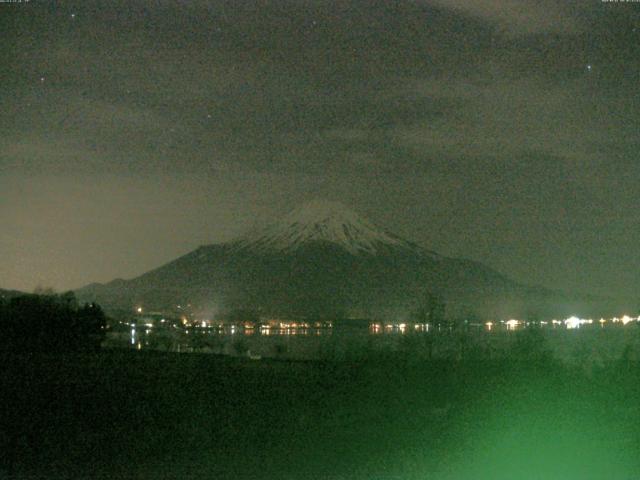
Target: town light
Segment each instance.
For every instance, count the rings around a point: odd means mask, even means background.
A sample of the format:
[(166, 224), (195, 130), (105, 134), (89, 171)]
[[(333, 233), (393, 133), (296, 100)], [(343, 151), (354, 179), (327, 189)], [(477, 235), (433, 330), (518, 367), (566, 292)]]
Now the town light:
[(508, 330), (515, 330), (515, 329), (520, 323), (520, 321), (515, 319), (511, 319), (506, 322), (506, 323)]
[(581, 325), (586, 324), (591, 324), (593, 321), (590, 319), (581, 319), (575, 316), (574, 316), (567, 318), (564, 322), (567, 329), (575, 329), (580, 328)]

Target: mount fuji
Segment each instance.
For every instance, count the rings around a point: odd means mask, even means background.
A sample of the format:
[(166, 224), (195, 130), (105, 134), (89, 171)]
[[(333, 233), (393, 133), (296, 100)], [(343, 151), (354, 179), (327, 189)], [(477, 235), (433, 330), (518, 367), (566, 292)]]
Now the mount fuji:
[(258, 312), (267, 316), (313, 317), (408, 318), (427, 294), (436, 294), (445, 300), (449, 317), (472, 313), (483, 316), (500, 316), (523, 315), (535, 310), (536, 315), (557, 315), (584, 310), (583, 299), (577, 302), (559, 292), (519, 284), (492, 269), (474, 261), (445, 257), (378, 227), (342, 204), (314, 199), (265, 227), (248, 233), (230, 242), (203, 246), (165, 265), (130, 280), (118, 279), (106, 284), (93, 284), (76, 291), (80, 299), (99, 303), (108, 309), (129, 309), (141, 304), (153, 310), (173, 310), (176, 305), (191, 304), (196, 311), (215, 315), (239, 310)]

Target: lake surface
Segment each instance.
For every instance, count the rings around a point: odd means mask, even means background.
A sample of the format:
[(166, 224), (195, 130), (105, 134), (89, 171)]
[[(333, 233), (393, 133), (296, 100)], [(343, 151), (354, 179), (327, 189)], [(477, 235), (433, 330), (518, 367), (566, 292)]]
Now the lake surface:
[(340, 360), (366, 358), (371, 355), (401, 351), (420, 358), (506, 358), (513, 349), (535, 349), (547, 351), (556, 358), (569, 362), (602, 364), (622, 358), (640, 360), (640, 329), (637, 324), (619, 325), (603, 328), (599, 324), (570, 330), (561, 327), (540, 329), (536, 338), (527, 338), (525, 329), (513, 331), (507, 328), (468, 328), (464, 331), (456, 331), (450, 328), (435, 329), (422, 326), (395, 326), (362, 328), (245, 328), (229, 326), (221, 328), (150, 328), (143, 326), (130, 327), (125, 331), (109, 332), (104, 343), (105, 348), (118, 348), (167, 351), (185, 353), (208, 353), (255, 358), (277, 358), (297, 360)]

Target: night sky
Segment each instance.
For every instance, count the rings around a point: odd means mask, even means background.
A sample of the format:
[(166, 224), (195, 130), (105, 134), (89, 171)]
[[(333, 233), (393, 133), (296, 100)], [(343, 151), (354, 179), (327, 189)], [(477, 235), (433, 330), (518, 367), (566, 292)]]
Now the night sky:
[(558, 0), (275, 1), (130, 0), (49, 2), (33, 0), (25, 3), (0, 3), (0, 130), (0, 287), (31, 290), (37, 285), (66, 289), (140, 274), (204, 244), (227, 240), (307, 200), (319, 197), (343, 202), (380, 225), (440, 253), (478, 260), (517, 280), (570, 291), (636, 296), (640, 282), (640, 161), (640, 3)]

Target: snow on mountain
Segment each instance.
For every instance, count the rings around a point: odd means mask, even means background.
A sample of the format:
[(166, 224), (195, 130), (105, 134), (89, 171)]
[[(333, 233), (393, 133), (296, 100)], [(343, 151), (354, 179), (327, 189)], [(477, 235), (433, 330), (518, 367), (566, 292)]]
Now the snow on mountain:
[(264, 228), (246, 235), (236, 241), (235, 245), (239, 248), (262, 251), (266, 250), (291, 251), (311, 242), (327, 242), (338, 245), (353, 254), (364, 253), (374, 254), (379, 253), (381, 249), (396, 248), (405, 249), (417, 252), (423, 250), (416, 245), (379, 228), (353, 211), (340, 203), (322, 200), (314, 200), (305, 204)]

